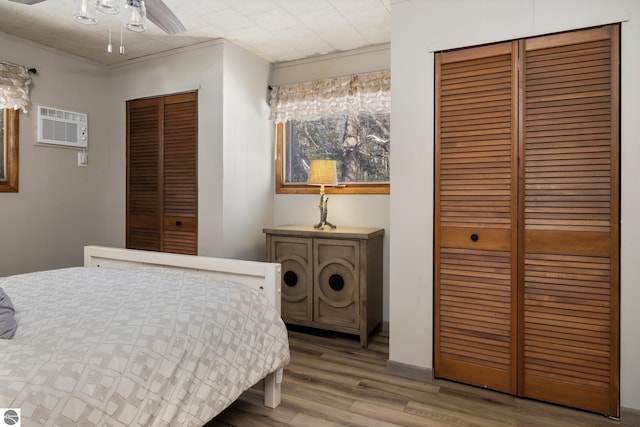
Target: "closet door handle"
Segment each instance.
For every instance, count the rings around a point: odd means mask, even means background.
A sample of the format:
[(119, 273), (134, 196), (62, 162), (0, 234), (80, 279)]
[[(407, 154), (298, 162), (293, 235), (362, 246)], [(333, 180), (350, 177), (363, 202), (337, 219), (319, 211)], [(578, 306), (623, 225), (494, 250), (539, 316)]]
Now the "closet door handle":
[(470, 239), (474, 242), (477, 242), (479, 238), (479, 236), (475, 233), (474, 233), (470, 235)]

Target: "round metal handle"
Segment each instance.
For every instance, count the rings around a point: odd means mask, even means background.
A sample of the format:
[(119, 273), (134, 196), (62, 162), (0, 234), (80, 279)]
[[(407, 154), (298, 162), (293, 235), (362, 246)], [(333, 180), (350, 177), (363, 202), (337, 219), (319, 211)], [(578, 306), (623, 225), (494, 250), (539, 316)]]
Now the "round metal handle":
[(471, 234), (470, 238), (473, 242), (477, 242), (479, 238), (480, 237), (476, 234), (475, 233)]
[(182, 222), (180, 221), (176, 221), (175, 224), (177, 226), (181, 226), (182, 224)]

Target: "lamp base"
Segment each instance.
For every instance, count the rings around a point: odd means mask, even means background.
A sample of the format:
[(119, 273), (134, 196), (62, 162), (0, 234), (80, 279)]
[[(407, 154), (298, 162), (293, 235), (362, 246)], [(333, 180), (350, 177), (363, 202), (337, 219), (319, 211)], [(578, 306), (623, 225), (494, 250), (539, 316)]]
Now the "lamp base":
[(328, 198), (324, 192), (321, 192), (321, 197), (319, 206), (320, 212), (320, 222), (313, 227), (319, 229), (323, 229), (327, 226), (334, 230), (337, 227), (326, 220), (328, 211), (327, 204)]
[(323, 229), (327, 226), (328, 226), (332, 229), (338, 228), (337, 227), (329, 222), (325, 221), (321, 222), (315, 225), (314, 224), (314, 228), (319, 229)]

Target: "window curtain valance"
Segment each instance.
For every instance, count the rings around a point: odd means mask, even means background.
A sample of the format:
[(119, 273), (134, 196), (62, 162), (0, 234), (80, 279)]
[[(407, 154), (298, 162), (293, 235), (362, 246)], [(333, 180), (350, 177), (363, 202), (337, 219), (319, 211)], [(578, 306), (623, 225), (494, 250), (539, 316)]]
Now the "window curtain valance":
[(31, 79), (28, 68), (23, 66), (0, 62), (0, 109), (20, 109), (23, 113), (27, 113), (30, 101), (29, 96), (29, 88), (31, 83)]
[(364, 113), (390, 113), (391, 94), (390, 89), (390, 70), (370, 73), (351, 75), (342, 77), (273, 87), (271, 91), (271, 118), (277, 123), (283, 123), (290, 120), (314, 120), (323, 117), (339, 115), (356, 115)]

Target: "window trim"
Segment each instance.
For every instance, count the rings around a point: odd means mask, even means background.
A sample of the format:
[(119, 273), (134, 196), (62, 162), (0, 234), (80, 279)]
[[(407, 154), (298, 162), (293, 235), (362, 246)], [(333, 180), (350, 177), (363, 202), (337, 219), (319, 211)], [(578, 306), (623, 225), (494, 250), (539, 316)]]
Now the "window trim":
[(0, 181), (0, 192), (18, 192), (18, 175), (19, 159), (18, 155), (19, 149), (19, 110), (9, 109), (3, 109), (6, 111), (5, 134), (5, 138), (6, 172), (6, 179)]
[[(283, 160), (284, 144), (284, 123), (276, 123), (276, 147), (275, 174), (276, 194), (319, 194), (319, 190), (318, 186), (302, 184), (285, 184), (283, 181), (283, 170), (284, 164)], [(390, 183), (341, 183), (339, 187), (325, 187), (325, 194), (390, 194)]]

